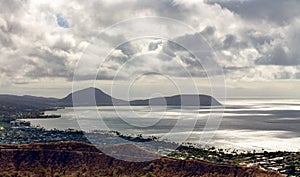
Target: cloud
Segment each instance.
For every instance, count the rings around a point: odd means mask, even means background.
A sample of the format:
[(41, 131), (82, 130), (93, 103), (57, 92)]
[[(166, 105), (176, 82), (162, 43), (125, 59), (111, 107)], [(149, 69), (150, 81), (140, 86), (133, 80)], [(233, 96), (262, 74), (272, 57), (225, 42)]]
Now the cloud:
[(228, 9), (239, 15), (247, 20), (252, 20), (260, 23), (261, 22), (268, 21), (274, 23), (278, 25), (285, 25), (290, 23), (300, 15), (299, 7), (300, 9), (300, 4), (298, 0), (284, 0), (286, 1), (278, 0), (244, 0), (234, 1), (230, 0), (226, 1), (216, 0), (208, 0), (207, 3), (212, 4), (218, 4), (223, 7)]
[(265, 50), (261, 51), (262, 55), (256, 62), (257, 64), (270, 65), (278, 65), (293, 66), (300, 65), (300, 53), (298, 49), (297, 49), (300, 44), (300, 37), (299, 33), (300, 27), (300, 21), (296, 20), (287, 27), (283, 32), (284, 37), (281, 37), (275, 38), (271, 41), (268, 42), (261, 46), (265, 46)]
[[(182, 70), (182, 66), (194, 77), (206, 77), (205, 72), (201, 64), (213, 65), (218, 64), (225, 70), (226, 78), (234, 80), (245, 79), (269, 80), (299, 78), (300, 52), (297, 48), (300, 44), (299, 1), (295, 0), (282, 1), (278, 0), (228, 1), (192, 1), (164, 0), (160, 1), (134, 0), (117, 1), (93, 0), (86, 2), (77, 1), (51, 0), (42, 1), (34, 0), (16, 0), (8, 1), (0, 0), (0, 62), (1, 80), (12, 81), (16, 83), (25, 83), (35, 80), (46, 78), (63, 78), (67, 80), (71, 80), (77, 63), (87, 47), (94, 40), (101, 39), (105, 45), (98, 46), (95, 55), (91, 54), (85, 62), (85, 66), (79, 72), (78, 79), (85, 80), (93, 79), (93, 73), (97, 72), (99, 58), (103, 59), (101, 51), (109, 50), (103, 46), (119, 46), (111, 54), (109, 58), (98, 75), (97, 79), (108, 80), (114, 78), (115, 73), (124, 63), (128, 62), (121, 78), (130, 77), (131, 74), (141, 73), (145, 71), (162, 72), (178, 77), (188, 77), (187, 71)], [(129, 42), (125, 44), (118, 44), (119, 40), (126, 41), (128, 36), (120, 34), (133, 34), (137, 31), (156, 31), (163, 30), (176, 33), (180, 30), (175, 27), (161, 24), (161, 29), (146, 29), (142, 23), (127, 27), (121, 31), (116, 31), (110, 34), (105, 33), (99, 34), (110, 25), (129, 18), (144, 16), (156, 16), (167, 17), (182, 21), (196, 30), (194, 34), (182, 34), (169, 40), (151, 39)], [(271, 71), (272, 75), (263, 74)], [(196, 60), (195, 55), (200, 56)], [(191, 50), (186, 51), (185, 47)], [(149, 53), (148, 57), (144, 56)]]
[[(68, 31), (60, 29), (60, 26), (56, 22), (56, 17), (55, 13), (51, 13), (51, 8), (42, 5), (34, 4), (34, 1), (21, 1), (16, 0), (12, 1), (1, 2), (1, 8), (6, 9), (6, 10), (1, 11), (0, 22), (0, 33), (1, 67), (1, 71), (5, 73), (7, 80), (10, 80), (15, 83), (20, 83), (32, 79), (41, 79), (47, 77), (60, 77), (69, 78), (72, 71), (71, 66), (76, 55), (80, 52), (79, 43)], [(11, 13), (7, 11), (7, 9), (11, 9)], [(65, 19), (61, 19), (62, 22)], [(65, 26), (67, 25), (65, 20)]]
[(162, 43), (159, 39), (158, 41), (156, 41), (150, 42), (148, 49), (149, 51), (153, 51), (157, 50)]
[[(203, 69), (201, 60), (196, 59), (194, 55), (190, 52), (200, 52), (196, 50), (194, 51), (189, 51), (182, 47), (178, 43), (166, 40), (148, 39), (142, 39), (140, 40), (134, 40), (123, 44), (111, 52), (110, 56), (102, 63), (98, 74), (97, 79), (112, 79), (116, 77), (115, 79), (128, 79), (149, 73), (159, 73), (171, 77), (205, 77), (207, 72)], [(202, 58), (203, 60), (210, 61), (210, 60), (206, 58)], [(123, 50), (129, 48), (131, 52), (129, 54), (128, 50)], [(155, 50), (151, 47), (155, 44)], [(168, 51), (169, 53), (164, 52)], [(184, 44), (183, 42), (180, 44)]]

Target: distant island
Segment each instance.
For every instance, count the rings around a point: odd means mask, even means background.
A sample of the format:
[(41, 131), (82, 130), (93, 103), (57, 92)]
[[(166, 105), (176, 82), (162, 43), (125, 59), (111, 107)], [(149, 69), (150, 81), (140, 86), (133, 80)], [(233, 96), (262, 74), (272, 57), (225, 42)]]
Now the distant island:
[(96, 88), (91, 87), (86, 89), (85, 89), (74, 92), (63, 98), (59, 101), (59, 105), (64, 106), (95, 106), (95, 102), (97, 106), (125, 105), (138, 106), (147, 106), (151, 105), (158, 106), (164, 105), (171, 106), (220, 106), (221, 104), (214, 98), (210, 96), (206, 95), (178, 95), (167, 97), (158, 97), (141, 100), (137, 100), (127, 101), (115, 98), (111, 96)]
[(164, 105), (169, 106), (221, 106), (221, 104), (214, 98), (208, 95), (186, 94), (188, 95), (177, 95), (165, 97), (160, 97), (152, 98), (141, 100), (137, 100), (127, 101), (115, 98), (107, 94), (101, 90), (96, 88), (91, 87), (82, 90), (76, 91), (67, 95), (66, 97), (60, 99), (58, 98), (53, 98), (39, 97), (24, 95), (26, 96), (6, 95), (0, 95), (0, 116), (9, 115), (9, 112), (27, 112), (42, 111), (54, 109), (60, 107), (85, 106), (108, 106), (117, 105), (146, 106), (160, 106)]

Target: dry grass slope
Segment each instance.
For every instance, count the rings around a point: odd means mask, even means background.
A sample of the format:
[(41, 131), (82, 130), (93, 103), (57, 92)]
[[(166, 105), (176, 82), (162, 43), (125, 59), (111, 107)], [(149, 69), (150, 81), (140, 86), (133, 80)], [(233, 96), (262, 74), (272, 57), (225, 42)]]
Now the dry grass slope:
[[(67, 176), (138, 176), (144, 176), (149, 177), (154, 176), (158, 176), (162, 177), (167, 176), (192, 176), (217, 177), (225, 176), (232, 177), (236, 176), (245, 177), (276, 177), (281, 175), (273, 172), (269, 172), (254, 168), (250, 168), (226, 165), (215, 164), (203, 161), (191, 160), (181, 160), (169, 158), (162, 158), (147, 162), (129, 162), (118, 160), (106, 155), (93, 146), (82, 143), (55, 143), (43, 144), (37, 143), (39, 144), (17, 145), (0, 145), (0, 176), (34, 176), (38, 177)], [(137, 152), (138, 156), (143, 150), (133, 145), (125, 144), (121, 145), (108, 147), (103, 151), (108, 151), (110, 150), (116, 153), (121, 152), (125, 149), (131, 152)], [(145, 157), (152, 157), (158, 155), (147, 151)]]

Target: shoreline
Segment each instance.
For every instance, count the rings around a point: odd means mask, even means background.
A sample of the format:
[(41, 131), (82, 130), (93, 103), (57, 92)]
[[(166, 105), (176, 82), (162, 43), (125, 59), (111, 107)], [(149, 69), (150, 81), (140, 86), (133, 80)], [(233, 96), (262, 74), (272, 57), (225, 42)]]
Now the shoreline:
[[(263, 151), (271, 152), (275, 152), (279, 151), (284, 152), (298, 152), (300, 151), (299, 147), (293, 150), (281, 149), (272, 149), (264, 147), (254, 146), (250, 146), (250, 144), (247, 148), (245, 145), (239, 145), (241, 146), (236, 145), (231, 142), (221, 140), (223, 141), (219, 141), (216, 143), (209, 143), (203, 146), (210, 148), (208, 147), (213, 147), (226, 150), (229, 153), (239, 151), (237, 152), (243, 153), (254, 152), (252, 151), (259, 152), (265, 152)], [(97, 131), (101, 132), (103, 130), (92, 130), (84, 131), (79, 128), (81, 127), (77, 127), (63, 128), (54, 128), (50, 126), (50, 129), (49, 127), (47, 128), (40, 125), (42, 124), (34, 124), (36, 125), (30, 124), (34, 126), (31, 127), (43, 127), (44, 129), (49, 131), (54, 130), (66, 131), (70, 130), (77, 131), (81, 131), (84, 133), (91, 133), (95, 131)], [(149, 137), (154, 137), (158, 140), (160, 138), (159, 134), (155, 134), (150, 133), (144, 134), (141, 133), (137, 134), (132, 133), (126, 134), (127, 133), (118, 132), (117, 130), (113, 130), (107, 131), (104, 130), (103, 132), (117, 132), (125, 136), (129, 136), (134, 137), (140, 135), (138, 134), (142, 134), (142, 136), (146, 138)], [(17, 119), (21, 121), (26, 121), (30, 122), (31, 121), (46, 120), (48, 119), (46, 118), (30, 118), (26, 119)], [(189, 141), (188, 142), (184, 142), (184, 144), (190, 145), (191, 144), (196, 147), (201, 148), (202, 148), (202, 145)], [(63, 117), (55, 118), (54, 117), (47, 120), (51, 120), (56, 119), (60, 120)], [(172, 143), (180, 143), (178, 142), (172, 142), (168, 140), (162, 140), (164, 141)], [(220, 130), (223, 131), (227, 131), (225, 130)]]
[[(156, 152), (166, 157), (184, 160), (203, 160), (214, 163), (221, 164), (255, 167), (273, 171), (288, 175), (292, 174), (295, 175), (300, 175), (300, 152), (290, 152), (284, 151), (270, 152), (266, 151), (262, 152), (246, 152), (236, 151), (230, 152), (225, 149), (213, 147), (200, 147), (196, 144), (188, 143), (180, 145), (173, 142), (159, 141), (157, 137), (146, 137), (140, 134), (136, 136), (128, 135), (124, 135), (116, 131), (103, 131), (85, 132), (72, 129), (62, 130), (55, 129), (47, 130), (41, 127), (31, 127), (11, 128), (0, 131), (1, 138), (0, 141), (0, 145), (15, 144), (45, 143), (66, 142), (81, 142), (93, 145), (111, 145), (122, 144), (129, 142), (151, 151)], [(102, 141), (98, 144), (90, 143), (90, 137), (86, 138), (87, 133), (98, 140)], [(176, 146), (176, 150), (169, 151), (171, 150), (167, 147), (173, 147)], [(160, 147), (160, 151), (157, 151), (156, 147)], [(147, 144), (149, 141), (152, 147)], [(7, 137), (2, 137), (4, 133)]]

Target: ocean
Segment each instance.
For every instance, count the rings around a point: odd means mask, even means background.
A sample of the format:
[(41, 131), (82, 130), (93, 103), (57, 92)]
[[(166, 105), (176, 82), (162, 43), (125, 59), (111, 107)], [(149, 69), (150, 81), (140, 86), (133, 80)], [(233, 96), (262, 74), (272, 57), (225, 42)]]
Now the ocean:
[(96, 130), (101, 130), (105, 131), (110, 130), (117, 131), (123, 134), (132, 135), (155, 136), (165, 140), (174, 141), (180, 143), (192, 143), (202, 145), (213, 146), (226, 149), (248, 151), (261, 151), (265, 150), (270, 151), (300, 151), (300, 100), (296, 99), (231, 99), (226, 101), (226, 107), (223, 114), (218, 113), (214, 114), (214, 110), (223, 111), (217, 108), (213, 110), (206, 108), (199, 108), (159, 107), (141, 107), (143, 106), (129, 107), (122, 106), (116, 107), (111, 106), (93, 107), (76, 107), (78, 108), (69, 107), (55, 111), (48, 111), (44, 114), (59, 114), (63, 117), (52, 119), (28, 119), (34, 125), (38, 125), (47, 129), (52, 129), (54, 128), (62, 130), (69, 129), (83, 130), (88, 132)]

